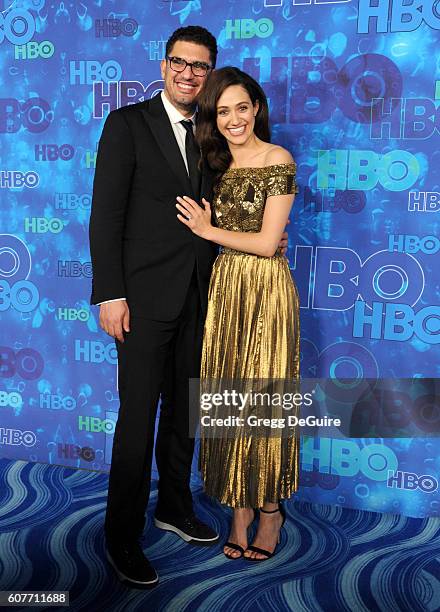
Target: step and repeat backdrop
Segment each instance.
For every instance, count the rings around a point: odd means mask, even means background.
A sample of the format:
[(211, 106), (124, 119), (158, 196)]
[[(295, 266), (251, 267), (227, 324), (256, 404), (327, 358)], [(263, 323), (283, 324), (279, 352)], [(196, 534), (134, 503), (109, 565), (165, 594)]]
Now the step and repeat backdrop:
[[(173, 1), (169, 0), (96, 2), (30, 0), (2, 2), (0, 16), (0, 198), (0, 456), (108, 472), (118, 406), (116, 350), (113, 341), (98, 328), (98, 309), (89, 306), (92, 276), (88, 243), (88, 225), (97, 146), (104, 120), (111, 109), (148, 99), (162, 89), (159, 67), (170, 32), (182, 25), (199, 24), (211, 30), (220, 44), (218, 65), (236, 65), (257, 78), (269, 96), (273, 140), (289, 149), (297, 161), (299, 188), (289, 228), (289, 260), (301, 299), (301, 372), (304, 377), (330, 378), (354, 386), (363, 379), (421, 379), (417, 392), (395, 392), (385, 411), (380, 392), (360, 407), (359, 419), (369, 422), (369, 437), (303, 437), (301, 455), (302, 482), (297, 497), (318, 502), (418, 516), (440, 516), (440, 441), (436, 436), (440, 419), (434, 380), (440, 371), (440, 146), (440, 12), (438, 0), (309, 0)], [(410, 423), (412, 435), (401, 435)]]

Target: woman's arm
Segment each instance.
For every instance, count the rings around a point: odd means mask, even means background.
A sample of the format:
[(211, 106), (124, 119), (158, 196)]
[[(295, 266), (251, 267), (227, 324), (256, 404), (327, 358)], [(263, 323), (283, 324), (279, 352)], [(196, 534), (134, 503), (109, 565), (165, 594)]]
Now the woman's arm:
[[(278, 247), (287, 222), (294, 198), (294, 194), (268, 196), (260, 232), (238, 232), (226, 230), (212, 226), (210, 204), (203, 199), (204, 209), (197, 205), (194, 201), (187, 197), (178, 199), (177, 207), (182, 214), (178, 214), (179, 220), (186, 225), (196, 234), (203, 238), (228, 248), (257, 255), (269, 257), (274, 255)], [(294, 161), (289, 152), (278, 147), (268, 155), (266, 161), (267, 165), (291, 163)]]

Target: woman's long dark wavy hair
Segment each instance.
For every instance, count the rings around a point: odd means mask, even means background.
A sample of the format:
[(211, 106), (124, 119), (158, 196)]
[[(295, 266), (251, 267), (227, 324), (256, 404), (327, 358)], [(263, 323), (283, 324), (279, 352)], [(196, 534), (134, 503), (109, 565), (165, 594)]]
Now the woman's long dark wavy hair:
[(230, 86), (239, 85), (247, 91), (253, 105), (258, 101), (259, 107), (255, 119), (254, 132), (259, 139), (270, 143), (269, 115), (267, 99), (262, 87), (248, 74), (235, 67), (228, 66), (211, 72), (198, 99), (198, 111), (196, 137), (202, 152), (202, 157), (216, 173), (217, 180), (230, 166), (232, 158), (227, 141), (217, 128), (217, 103), (223, 92)]

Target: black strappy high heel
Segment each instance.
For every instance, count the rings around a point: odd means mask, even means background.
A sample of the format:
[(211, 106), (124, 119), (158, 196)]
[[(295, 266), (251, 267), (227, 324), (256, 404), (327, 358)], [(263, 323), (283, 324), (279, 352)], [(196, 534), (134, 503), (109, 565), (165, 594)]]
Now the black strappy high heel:
[(272, 514), (279, 511), (282, 516), (282, 522), (280, 527), (280, 531), (278, 535), (278, 541), (272, 553), (266, 550), (252, 545), (248, 546), (247, 550), (261, 554), (266, 556), (264, 558), (248, 557), (243, 554), (243, 558), (250, 561), (255, 562), (263, 561), (269, 559), (274, 556), (277, 546), (280, 542), (280, 534), (281, 530), (284, 525), (286, 518), (286, 513), (284, 508), (280, 502), (277, 509), (270, 511), (260, 508), (260, 511), (267, 514)]
[[(225, 547), (229, 547), (241, 553), (239, 556), (233, 556), (229, 554), (227, 554), (223, 549), (223, 554), (229, 559), (234, 560), (242, 558), (244, 554), (245, 550), (245, 549), (238, 544), (228, 541), (222, 546)], [(252, 508), (253, 512), (253, 516), (252, 519), (247, 528), (247, 533), (249, 536), (249, 530), (256, 517), (256, 513), (255, 509)]]

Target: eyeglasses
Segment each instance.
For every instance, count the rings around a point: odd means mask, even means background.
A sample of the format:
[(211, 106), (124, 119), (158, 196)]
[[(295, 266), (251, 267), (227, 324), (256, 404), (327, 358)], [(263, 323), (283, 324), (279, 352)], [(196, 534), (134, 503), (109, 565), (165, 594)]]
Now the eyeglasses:
[(203, 62), (187, 62), (185, 59), (173, 56), (167, 56), (168, 61), (169, 59), (171, 69), (177, 72), (183, 72), (187, 66), (190, 66), (193, 75), (201, 77), (205, 76), (211, 70), (211, 66)]

